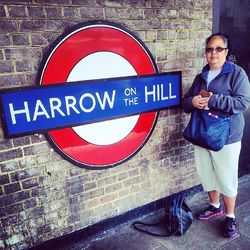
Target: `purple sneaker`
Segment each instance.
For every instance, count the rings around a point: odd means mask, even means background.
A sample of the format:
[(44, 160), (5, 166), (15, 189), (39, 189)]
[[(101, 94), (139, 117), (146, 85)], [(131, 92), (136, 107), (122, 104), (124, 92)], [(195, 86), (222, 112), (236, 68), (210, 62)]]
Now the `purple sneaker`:
[(215, 206), (209, 205), (205, 210), (200, 212), (198, 215), (198, 219), (201, 220), (208, 220), (208, 219), (222, 215), (224, 213), (222, 208), (220, 204), (220, 207), (218, 208), (213, 207)]
[(235, 218), (231, 218), (227, 217), (225, 218), (224, 227), (224, 233), (226, 237), (234, 237), (238, 235), (237, 226), (237, 222), (236, 224)]

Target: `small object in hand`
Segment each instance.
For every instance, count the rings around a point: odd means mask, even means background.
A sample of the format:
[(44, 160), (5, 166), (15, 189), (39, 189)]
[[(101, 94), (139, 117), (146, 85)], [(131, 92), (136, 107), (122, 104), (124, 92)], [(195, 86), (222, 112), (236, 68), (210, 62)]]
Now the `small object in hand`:
[(199, 92), (199, 96), (200, 95), (203, 97), (209, 97), (210, 95), (210, 93), (203, 89)]

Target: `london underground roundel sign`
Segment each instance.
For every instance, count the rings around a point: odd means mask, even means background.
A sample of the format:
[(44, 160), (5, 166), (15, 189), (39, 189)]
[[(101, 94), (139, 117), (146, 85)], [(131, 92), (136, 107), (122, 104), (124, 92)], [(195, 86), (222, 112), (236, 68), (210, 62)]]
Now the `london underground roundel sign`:
[[(60, 37), (53, 46), (48, 55), (44, 61), (39, 79), (40, 85), (50, 85), (60, 83), (68, 83), (87, 80), (134, 76), (139, 76), (157, 73), (157, 69), (151, 54), (142, 41), (126, 29), (114, 23), (103, 21), (95, 21), (82, 24), (75, 27)], [(57, 152), (58, 152), (65, 158), (76, 165), (88, 168), (100, 169), (114, 166), (126, 160), (136, 153), (143, 145), (152, 132), (157, 116), (157, 112), (149, 112), (131, 116), (82, 125), (54, 130), (48, 132), (47, 137)]]

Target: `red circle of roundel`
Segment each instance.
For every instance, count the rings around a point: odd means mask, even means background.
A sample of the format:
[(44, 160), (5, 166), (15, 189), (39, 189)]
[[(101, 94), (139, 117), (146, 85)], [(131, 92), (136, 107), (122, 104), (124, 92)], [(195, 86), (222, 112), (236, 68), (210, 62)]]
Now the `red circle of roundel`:
[[(94, 23), (94, 22), (79, 26), (61, 38), (59, 42), (55, 45), (44, 64), (40, 78), (40, 84), (43, 85), (66, 82), (71, 71), (78, 62), (85, 57), (93, 53), (102, 52), (102, 51), (115, 53), (124, 58), (130, 63), (138, 75), (153, 74), (158, 72), (151, 55), (143, 43), (128, 31), (121, 27), (109, 22), (102, 22)], [(90, 143), (77, 135), (72, 128), (65, 128), (48, 132), (48, 136), (49, 140), (57, 151), (64, 157), (76, 165), (88, 168), (100, 169), (117, 165), (130, 157), (138, 151), (146, 141), (153, 129), (157, 116), (157, 112), (149, 112), (140, 115), (136, 124), (130, 133), (123, 139), (111, 145), (97, 145)]]

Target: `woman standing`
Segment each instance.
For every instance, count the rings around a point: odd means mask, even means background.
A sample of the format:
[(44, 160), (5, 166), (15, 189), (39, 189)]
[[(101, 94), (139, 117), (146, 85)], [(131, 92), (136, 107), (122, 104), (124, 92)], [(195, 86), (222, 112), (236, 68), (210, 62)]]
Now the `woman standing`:
[(246, 111), (250, 104), (250, 84), (247, 76), (244, 70), (237, 65), (227, 60), (228, 52), (228, 39), (219, 33), (206, 38), (206, 43), (205, 53), (207, 64), (203, 69), (201, 73), (196, 76), (192, 85), (183, 100), (183, 107), (185, 112), (188, 113), (198, 109), (208, 109), (218, 114), (228, 114), (233, 116), (230, 122), (230, 132), (226, 144), (221, 150), (216, 152), (199, 146), (195, 146), (195, 157), (197, 174), (202, 184), (204, 191), (208, 192), (210, 204), (206, 209), (198, 214), (198, 219), (205, 220), (218, 216), (224, 213), (220, 201), (220, 194), (222, 194), (226, 215), (224, 226), (224, 234), (228, 237), (233, 237), (237, 235), (237, 230), (234, 211), (238, 186), (238, 164), (241, 147), (241, 141), (245, 124), (244, 119), (243, 112)]

